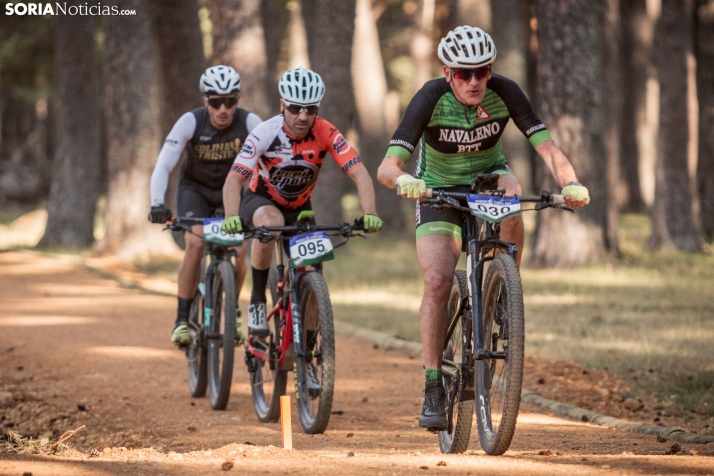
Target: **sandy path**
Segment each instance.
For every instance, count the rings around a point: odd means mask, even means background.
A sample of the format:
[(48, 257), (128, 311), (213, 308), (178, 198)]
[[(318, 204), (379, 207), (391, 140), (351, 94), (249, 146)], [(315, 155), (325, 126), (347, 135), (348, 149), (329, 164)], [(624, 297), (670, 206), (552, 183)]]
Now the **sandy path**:
[[(55, 435), (84, 424), (88, 427), (71, 440), (78, 449), (66, 456), (28, 456), (0, 450), (0, 475), (147, 474), (216, 474), (226, 460), (235, 464), (231, 471), (255, 474), (270, 472), (324, 474), (409, 474), (433, 471), (454, 474), (530, 473), (536, 474), (714, 474), (714, 447), (701, 445), (684, 445), (679, 455), (664, 455), (674, 442), (657, 442), (655, 438), (557, 419), (523, 406), (511, 449), (502, 457), (485, 457), (474, 434), (467, 455), (449, 456), (440, 454), (436, 436), (416, 427), (423, 377), (420, 361), (396, 352), (386, 352), (360, 339), (338, 338), (337, 385), (333, 409), (344, 413), (333, 415), (325, 435), (311, 436), (303, 434), (293, 408), (294, 451), (282, 450), (279, 424), (260, 424), (254, 414), (244, 365), (240, 363), (235, 371), (231, 399), (226, 411), (212, 411), (207, 400), (189, 397), (184, 355), (172, 349), (168, 339), (176, 300), (128, 290), (62, 261), (14, 253), (0, 253), (0, 419), (4, 430), (13, 429), (24, 435)], [(103, 452), (96, 458), (85, 455), (91, 447)], [(690, 449), (701, 455), (689, 456)]]

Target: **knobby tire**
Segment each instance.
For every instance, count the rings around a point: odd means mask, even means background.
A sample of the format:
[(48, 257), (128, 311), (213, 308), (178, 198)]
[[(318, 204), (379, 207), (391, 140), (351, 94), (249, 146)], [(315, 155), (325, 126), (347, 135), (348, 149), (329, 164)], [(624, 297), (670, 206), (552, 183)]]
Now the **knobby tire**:
[[(303, 356), (296, 355), (296, 399), (300, 420), (305, 432), (309, 434), (319, 434), (324, 432), (329, 422), (334, 392), (335, 364), (335, 338), (332, 308), (327, 285), (322, 275), (317, 272), (309, 272), (302, 277), (299, 295), (300, 299), (299, 308), (302, 321), (302, 340), (304, 352)], [(308, 368), (312, 364), (316, 369), (317, 379), (321, 385), (319, 389), (308, 390)]]
[(481, 445), (488, 455), (502, 455), (509, 447), (514, 433), (520, 402), (523, 372), (525, 329), (522, 285), (518, 268), (514, 259), (507, 254), (500, 254), (492, 261), (483, 284), (483, 325), (485, 348), (492, 351), (505, 351), (507, 359), (490, 359), (475, 361), (476, 407), (476, 417)]
[(197, 398), (204, 397), (207, 389), (207, 353), (205, 336), (202, 330), (203, 308), (203, 296), (197, 291), (192, 303), (189, 316), (189, 325), (192, 335), (192, 343), (186, 351), (186, 356), (188, 365), (189, 381), (189, 387), (191, 396)]
[[(279, 369), (271, 370), (268, 362), (256, 356), (247, 355), (252, 397), (255, 411), (260, 421), (265, 423), (278, 421), (280, 417), (280, 397), (286, 393), (288, 371)], [(272, 335), (271, 355), (276, 357), (276, 349), (282, 344), (284, 336), (282, 334), (280, 318), (275, 315), (270, 318), (270, 323)], [(278, 275), (275, 269), (271, 267), (268, 278), (268, 286), (272, 302), (268, 310), (272, 309), (281, 297), (278, 293)]]
[(221, 260), (215, 270), (212, 287), (213, 311), (208, 339), (209, 398), (213, 410), (225, 410), (229, 399), (232, 379), (235, 347), (236, 323), (236, 309), (237, 303), (236, 294), (235, 269), (229, 261)]
[[(464, 389), (465, 379), (470, 375), (469, 362), (463, 360), (464, 342), (472, 341), (472, 322), (470, 309), (462, 309), (452, 333), (443, 352), (443, 358), (448, 361), (453, 361), (456, 365), (454, 377), (448, 374), (451, 372), (445, 372), (443, 378), (447, 401), (447, 414), (450, 418), (449, 429), (445, 431), (440, 431), (438, 435), (441, 452), (447, 454), (463, 453), (468, 447), (470, 437), (474, 408), (473, 391)], [(468, 296), (467, 276), (465, 271), (459, 270), (455, 274), (447, 311), (448, 322), (452, 322), (458, 310), (460, 301)]]

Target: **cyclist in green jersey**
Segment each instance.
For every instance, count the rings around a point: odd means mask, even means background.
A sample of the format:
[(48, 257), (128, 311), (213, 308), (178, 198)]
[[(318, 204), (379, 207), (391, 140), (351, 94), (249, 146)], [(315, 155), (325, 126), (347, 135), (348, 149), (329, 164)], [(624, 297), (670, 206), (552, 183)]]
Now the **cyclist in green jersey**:
[[(480, 173), (499, 173), (499, 188), (506, 190), (507, 195), (522, 195), (521, 186), (510, 168), (502, 151), (502, 133), (511, 118), (541, 157), (562, 189), (567, 204), (575, 208), (589, 203), (589, 191), (579, 183), (572, 166), (561, 150), (554, 144), (545, 126), (534, 113), (529, 102), (517, 84), (509, 79), (491, 72), (491, 66), (496, 58), (496, 48), (490, 36), (479, 28), (462, 26), (448, 33), (439, 43), (438, 56), (444, 64), (444, 76), (427, 82), (411, 101), (399, 126), (393, 136), (390, 146), (378, 172), (378, 181), (390, 188), (398, 187), (401, 196), (416, 200), (417, 253), (424, 278), (424, 293), (420, 311), (420, 328), (426, 374), (425, 396), (419, 426), (434, 430), (447, 430), (441, 370), (442, 347), (445, 333), (446, 311), (456, 265), (462, 249), (461, 213), (449, 208), (438, 211), (420, 204), (419, 199), (424, 197), (427, 188), (467, 192), (473, 179)], [(501, 221), (501, 238), (523, 250), (524, 235), (521, 215)], [(419, 148), (415, 177), (405, 173), (403, 169), (418, 144)], [(519, 266), (521, 253), (517, 254)]]

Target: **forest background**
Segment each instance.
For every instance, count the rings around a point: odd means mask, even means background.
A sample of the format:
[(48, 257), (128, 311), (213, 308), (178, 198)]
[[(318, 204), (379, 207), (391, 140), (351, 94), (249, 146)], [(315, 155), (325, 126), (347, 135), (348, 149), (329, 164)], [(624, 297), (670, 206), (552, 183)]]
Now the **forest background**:
[[(712, 243), (714, 230), (714, 0), (248, 0), (237, 2), (214, 0), (113, 0), (100, 2), (136, 14), (111, 16), (63, 15), (7, 15), (7, 1), (0, 1), (0, 249), (23, 244), (51, 250), (87, 250), (132, 261), (148, 272), (175, 271), (175, 262), (157, 267), (155, 256), (176, 253), (168, 234), (148, 222), (150, 176), (165, 136), (179, 115), (201, 105), (197, 79), (209, 64), (227, 64), (236, 68), (244, 79), (240, 105), (265, 119), (278, 112), (277, 78), (289, 67), (309, 67), (321, 74), (328, 88), (319, 113), (346, 132), (373, 177), (408, 101), (424, 82), (442, 74), (435, 46), (447, 31), (463, 23), (481, 27), (492, 35), (499, 53), (493, 70), (517, 81), (593, 196), (591, 205), (573, 215), (553, 212), (525, 215), (530, 238), (524, 257), (530, 353), (613, 369), (625, 376), (642, 371), (637, 388), (685, 411), (714, 401), (714, 324)], [(351, 247), (353, 256), (327, 274), (336, 307), (349, 320), (415, 339), (415, 308), (421, 285), (413, 251), (413, 204), (377, 185), (379, 214), (385, 221), (384, 231), (365, 244)], [(360, 214), (353, 187), (329, 159), (323, 168), (313, 200), (320, 223), (338, 222)], [(508, 127), (503, 150), (528, 193), (557, 187), (518, 130)], [(389, 296), (382, 310), (353, 305), (366, 283), (387, 290), (396, 281), (407, 305), (395, 308)], [(173, 210), (176, 169), (166, 202)], [(99, 4), (68, 0), (67, 5)]]

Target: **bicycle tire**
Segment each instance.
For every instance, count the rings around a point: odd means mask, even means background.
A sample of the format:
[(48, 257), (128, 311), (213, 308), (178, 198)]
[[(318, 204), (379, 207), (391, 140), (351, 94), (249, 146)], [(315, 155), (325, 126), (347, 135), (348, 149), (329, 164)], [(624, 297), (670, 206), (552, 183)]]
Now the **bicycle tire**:
[(481, 445), (488, 455), (500, 455), (507, 451), (514, 435), (520, 402), (523, 373), (525, 334), (523, 296), (522, 286), (518, 268), (514, 259), (507, 254), (501, 254), (492, 259), (483, 287), (483, 328), (485, 349), (492, 351), (504, 351), (506, 359), (488, 359), (475, 362), (476, 407), (477, 423)]
[[(280, 416), (280, 397), (286, 393), (288, 371), (278, 369), (270, 370), (269, 362), (248, 353), (247, 360), (252, 397), (255, 411), (260, 421), (265, 423), (278, 421)], [(276, 315), (270, 318), (273, 336), (271, 351), (271, 355), (275, 355), (275, 351), (279, 346), (283, 338), (280, 320)], [(271, 310), (280, 298), (278, 291), (278, 275), (275, 269), (271, 267), (268, 278), (268, 286), (272, 301)], [(264, 375), (270, 374), (271, 378), (265, 379)], [(273, 361), (276, 366), (277, 362)]]
[(236, 325), (236, 309), (237, 303), (236, 294), (235, 269), (229, 261), (221, 260), (214, 270), (212, 289), (213, 307), (208, 339), (208, 370), (209, 398), (211, 406), (214, 410), (224, 410), (229, 400), (233, 370), (235, 345)]
[[(313, 271), (304, 275), (300, 284), (299, 302), (300, 316), (302, 323), (302, 340), (305, 351), (301, 357), (296, 351), (296, 399), (299, 417), (306, 434), (319, 434), (324, 432), (329, 422), (334, 392), (335, 364), (335, 341), (333, 315), (327, 284), (320, 273)], [(314, 366), (313, 370), (317, 381), (313, 380), (313, 389), (308, 386), (310, 366)], [(310, 331), (306, 328), (316, 326), (317, 328)]]
[(207, 353), (205, 336), (202, 330), (201, 321), (203, 317), (202, 308), (203, 297), (200, 292), (197, 292), (193, 300), (189, 316), (189, 327), (191, 328), (192, 338), (191, 344), (186, 351), (186, 356), (188, 365), (189, 387), (191, 396), (197, 398), (204, 397), (207, 389)]
[[(452, 333), (443, 352), (443, 360), (452, 361), (457, 365), (453, 376), (448, 372), (444, 372), (443, 379), (447, 402), (447, 415), (450, 419), (449, 424), (449, 429), (438, 433), (439, 443), (441, 452), (447, 454), (463, 453), (468, 447), (471, 431), (474, 410), (473, 389), (464, 389), (465, 381), (472, 378), (469, 363), (463, 361), (463, 343), (473, 339), (472, 330), (472, 322), (470, 310), (462, 309), (459, 321)], [(448, 304), (447, 315), (450, 323), (458, 309), (460, 301), (468, 295), (467, 276), (465, 271), (461, 270), (455, 272), (454, 280)]]

